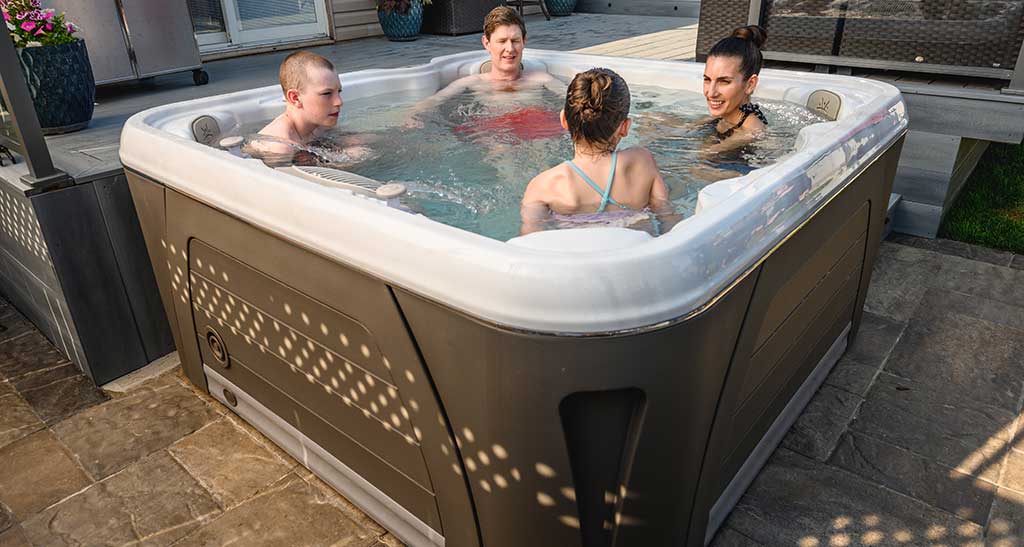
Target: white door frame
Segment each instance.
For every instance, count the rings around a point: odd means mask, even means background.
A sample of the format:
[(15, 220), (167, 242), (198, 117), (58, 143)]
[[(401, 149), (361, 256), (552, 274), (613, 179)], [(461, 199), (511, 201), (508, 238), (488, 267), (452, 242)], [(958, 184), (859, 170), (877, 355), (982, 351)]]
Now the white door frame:
[(232, 46), (242, 46), (259, 43), (295, 41), (312, 37), (328, 35), (328, 19), (326, 0), (313, 0), (317, 20), (313, 23), (291, 25), (254, 30), (243, 30), (238, 15), (237, 0), (223, 0), (224, 19), (230, 41)]

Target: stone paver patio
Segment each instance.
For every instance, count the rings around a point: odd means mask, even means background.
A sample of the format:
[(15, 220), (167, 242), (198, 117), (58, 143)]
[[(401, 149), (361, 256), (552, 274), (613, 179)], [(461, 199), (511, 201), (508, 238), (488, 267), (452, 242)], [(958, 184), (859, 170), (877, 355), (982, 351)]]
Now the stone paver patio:
[[(716, 536), (716, 546), (1024, 546), (1024, 336), (1024, 257), (957, 243), (896, 236), (882, 246), (860, 334)], [(32, 545), (333, 545), (367, 547), (400, 544), (391, 535), (214, 400), (194, 390), (175, 369), (125, 390), (98, 390), (68, 362), (14, 309), (0, 302), (0, 547)], [(531, 46), (661, 58), (692, 58), (695, 20), (579, 15), (547, 22), (531, 18)], [(102, 97), (95, 126), (93, 156), (116, 155), (116, 137), (125, 116), (146, 106), (273, 83), (282, 52), (208, 64), (214, 82), (207, 88), (193, 88), (186, 76), (166, 77), (155, 89), (131, 88)], [(437, 55), (479, 48), (479, 35), (429, 38), (413, 44), (392, 44), (375, 39), (318, 47), (344, 70), (413, 64)]]
[[(1024, 357), (1024, 273), (1014, 255), (951, 242), (895, 236), (881, 246), (860, 334), (716, 536), (715, 546), (1024, 546)], [(124, 391), (98, 390), (5, 303), (0, 312), (0, 428), (0, 547), (34, 545), (336, 545), (367, 547), (401, 544), (391, 535), (213, 399), (191, 388), (177, 367)]]

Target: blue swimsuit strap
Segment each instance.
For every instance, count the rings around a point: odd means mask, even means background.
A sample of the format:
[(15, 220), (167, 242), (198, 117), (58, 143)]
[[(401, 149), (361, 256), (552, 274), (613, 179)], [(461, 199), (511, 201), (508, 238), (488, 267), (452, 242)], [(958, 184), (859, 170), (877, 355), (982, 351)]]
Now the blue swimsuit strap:
[(603, 191), (597, 184), (570, 160), (566, 162), (582, 179), (598, 193), (602, 195), (601, 205), (597, 211), (599, 213), (604, 212), (609, 202), (610, 203), (623, 209), (630, 209), (610, 197), (617, 163), (617, 151), (613, 151), (612, 158), (611, 169), (606, 187)]

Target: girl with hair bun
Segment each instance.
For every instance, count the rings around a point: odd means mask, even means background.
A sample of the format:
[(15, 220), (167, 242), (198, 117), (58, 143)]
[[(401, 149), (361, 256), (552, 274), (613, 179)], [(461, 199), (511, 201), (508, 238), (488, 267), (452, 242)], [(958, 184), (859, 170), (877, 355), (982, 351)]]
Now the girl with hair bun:
[(673, 212), (667, 187), (650, 152), (641, 146), (619, 151), (616, 146), (630, 131), (630, 93), (625, 81), (612, 70), (596, 68), (576, 75), (568, 87), (564, 108), (560, 114), (561, 126), (568, 130), (574, 144), (574, 158), (539, 174), (530, 182), (523, 197), (521, 210), (522, 224), (521, 233), (525, 234), (542, 229), (542, 224), (556, 215), (570, 215), (624, 211), (637, 212), (649, 207), (659, 213)]
[(752, 141), (764, 130), (768, 122), (757, 104), (750, 101), (758, 83), (759, 74), (763, 63), (761, 49), (767, 38), (767, 33), (761, 26), (753, 25), (736, 29), (732, 35), (717, 42), (709, 51), (705, 66), (703, 90), (711, 118), (707, 123), (714, 131), (720, 142), (708, 148), (704, 153), (714, 153), (738, 148)]

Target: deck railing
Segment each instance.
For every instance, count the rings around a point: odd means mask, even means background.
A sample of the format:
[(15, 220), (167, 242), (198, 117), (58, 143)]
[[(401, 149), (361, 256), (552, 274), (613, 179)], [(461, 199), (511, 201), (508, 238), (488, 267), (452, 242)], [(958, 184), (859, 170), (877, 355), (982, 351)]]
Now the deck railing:
[(770, 34), (764, 51), (765, 59), (830, 66), (884, 69), (1009, 80), (1008, 93), (1024, 88), (1024, 61), (1021, 54), (1024, 41), (1024, 0), (720, 0), (702, 3), (697, 51), (701, 58), (718, 39), (728, 35), (733, 28), (748, 24), (761, 24)]
[[(0, 106), (0, 146), (21, 156), (27, 164), (29, 174), (22, 177), (22, 181), (31, 187), (30, 193), (42, 192), (68, 183), (70, 179), (67, 174), (55, 168), (40, 127), (39, 121), (21, 68), (18, 56), (8, 30), (4, 27), (0, 39), (0, 94), (4, 103)], [(3, 154), (15, 162), (14, 156)]]

